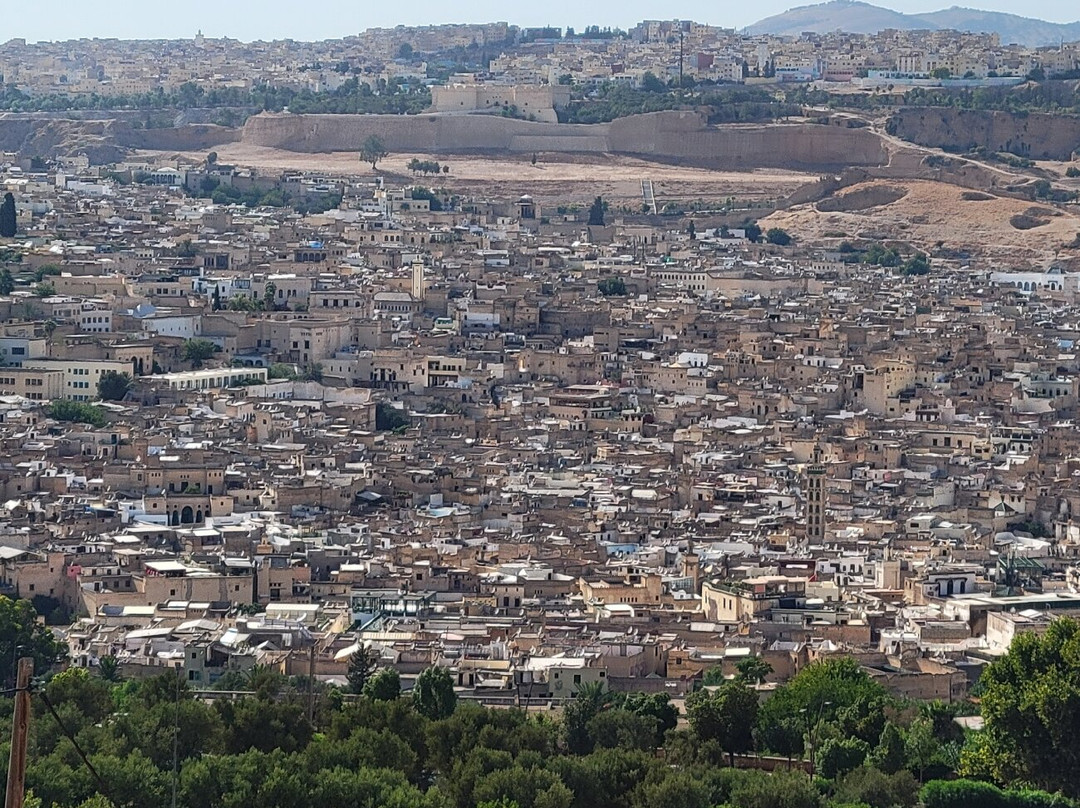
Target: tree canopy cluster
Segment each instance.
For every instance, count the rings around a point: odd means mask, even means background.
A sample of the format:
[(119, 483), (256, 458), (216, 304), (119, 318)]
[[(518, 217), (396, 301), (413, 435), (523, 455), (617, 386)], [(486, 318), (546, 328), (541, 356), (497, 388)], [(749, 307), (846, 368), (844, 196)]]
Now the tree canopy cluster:
[[(838, 657), (811, 664), (763, 701), (751, 686), (772, 671), (760, 660), (740, 665), (734, 680), (710, 670), (706, 686), (688, 698), (686, 728), (667, 694), (612, 692), (601, 682), (582, 684), (559, 713), (489, 708), (457, 698), (451, 673), (437, 666), (423, 671), (405, 694), (396, 670), (380, 670), (365, 650), (353, 654), (348, 673), (350, 696), (332, 686), (312, 682), (261, 666), (228, 673), (213, 686), (231, 697), (211, 700), (174, 671), (137, 681), (124, 681), (117, 660), (106, 657), (95, 670), (69, 669), (46, 679), (44, 694), (57, 711), (62, 728), (35, 696), (27, 777), (35, 805), (51, 808), (97, 808), (169, 804), (175, 783), (177, 805), (189, 808), (388, 806), (395, 808), (744, 808), (1052, 808), (1076, 808), (1080, 689), (1080, 622), (1061, 619), (1042, 637), (1026, 634), (984, 673), (981, 702), (986, 731), (968, 734), (954, 720), (959, 708), (938, 702), (916, 703), (893, 697), (852, 659)], [(0, 650), (29, 649), (44, 669), (59, 658), (61, 647), (36, 620), (31, 604), (0, 597)], [(782, 764), (774, 773), (730, 767), (739, 755), (754, 750), (792, 760), (807, 759), (816, 776)], [(76, 747), (88, 753), (97, 777), (80, 760)], [(8, 724), (2, 723), (0, 744), (8, 743)], [(11, 710), (11, 699), (0, 699), (0, 711)]]
[(558, 111), (560, 121), (571, 123), (602, 123), (631, 115), (678, 109), (707, 108), (709, 123), (767, 122), (801, 114), (801, 106), (779, 101), (765, 89), (737, 86), (700, 86), (687, 91), (668, 87), (655, 77), (645, 76), (642, 89), (616, 85), (603, 85), (594, 93), (573, 102), (566, 108)]
[(106, 417), (103, 409), (92, 404), (66, 399), (55, 399), (46, 409), (46, 414), (52, 419), (63, 422), (80, 423), (99, 428), (106, 424)]
[(389, 114), (417, 114), (431, 106), (431, 91), (421, 83), (411, 84), (399, 78), (379, 79), (373, 87), (354, 76), (347, 79), (337, 89), (317, 92), (309, 90), (262, 85), (246, 89), (238, 87), (215, 88), (209, 90), (190, 82), (168, 91), (161, 89), (135, 94), (48, 94), (31, 96), (13, 87), (0, 84), (0, 110), (20, 112), (72, 110), (76, 109), (141, 110), (166, 110), (200, 108), (216, 108), (239, 109), (254, 113), (262, 111), (279, 112), (287, 108), (295, 113), (325, 113), (348, 114), (374, 113)]

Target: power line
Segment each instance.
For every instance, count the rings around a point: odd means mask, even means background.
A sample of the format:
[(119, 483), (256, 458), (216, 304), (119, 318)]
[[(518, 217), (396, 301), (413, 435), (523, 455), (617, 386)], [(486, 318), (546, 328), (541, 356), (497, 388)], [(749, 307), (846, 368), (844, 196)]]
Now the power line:
[(60, 729), (72, 744), (80, 758), (97, 782), (99, 789), (99, 793), (103, 796), (116, 808), (119, 804), (110, 796), (108, 787), (90, 761), (73, 734), (59, 715), (49, 700), (45, 692), (41, 690), (38, 694)]

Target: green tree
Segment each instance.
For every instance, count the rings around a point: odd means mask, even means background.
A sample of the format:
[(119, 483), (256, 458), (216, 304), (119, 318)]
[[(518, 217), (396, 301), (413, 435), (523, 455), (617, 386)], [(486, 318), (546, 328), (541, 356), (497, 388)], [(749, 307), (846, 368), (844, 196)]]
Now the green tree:
[(822, 801), (821, 796), (813, 782), (801, 772), (790, 770), (785, 771), (781, 770), (770, 774), (758, 771), (746, 771), (732, 787), (729, 803), (740, 808), (820, 808)]
[(202, 368), (206, 361), (209, 359), (217, 352), (218, 348), (213, 342), (203, 339), (188, 339), (183, 343), (182, 354), (183, 360), (190, 363), (193, 369), (197, 369)]
[(538, 765), (524, 766), (519, 762), (511, 768), (501, 768), (481, 776), (476, 782), (473, 791), (473, 798), (479, 803), (504, 804), (508, 801), (520, 808), (570, 808), (574, 796), (556, 774)]
[(783, 229), (774, 227), (769, 229), (765, 235), (766, 241), (770, 244), (781, 246), (786, 246), (791, 243), (792, 237)]
[(376, 667), (376, 661), (366, 648), (360, 647), (349, 658), (349, 663), (346, 676), (351, 690), (356, 694), (361, 694), (365, 686), (375, 671)]
[(268, 282), (265, 286), (263, 295), (258, 306), (261, 310), (271, 312), (276, 309), (276, 303), (275, 299), (277, 292), (276, 284), (272, 282)]
[(108, 401), (122, 401), (131, 389), (133, 385), (133, 380), (129, 374), (115, 371), (107, 371), (99, 377), (97, 388), (99, 398)]
[(892, 774), (901, 770), (905, 763), (905, 739), (899, 728), (891, 721), (887, 721), (881, 734), (878, 745), (872, 754), (872, 763), (885, 774)]
[(12, 238), (16, 235), (17, 229), (17, 216), (15, 202), (13, 194), (9, 192), (4, 195), (3, 201), (0, 205), (0, 237), (7, 238)]
[(34, 295), (41, 298), (50, 297), (56, 294), (56, 288), (54, 284), (50, 282), (40, 282), (34, 288)]
[(705, 670), (702, 676), (702, 684), (706, 686), (713, 686), (720, 685), (728, 681), (724, 673), (722, 665), (714, 665)]
[(768, 751), (787, 758), (789, 761), (796, 756), (801, 756), (805, 745), (804, 722), (793, 717), (772, 721), (759, 723), (754, 732), (757, 748), (763, 751)]
[(268, 370), (268, 379), (275, 380), (284, 379), (292, 381), (300, 377), (294, 366), (286, 363), (273, 363)]
[(14, 279), (9, 269), (5, 268), (0, 271), (0, 295), (10, 295), (15, 287)]
[(919, 795), (921, 803), (927, 808), (1007, 808), (1008, 804), (1003, 791), (989, 783), (962, 779), (954, 781), (931, 781), (922, 788)]
[(382, 138), (377, 135), (369, 135), (363, 142), (360, 149), (360, 157), (362, 162), (369, 163), (373, 171), (376, 170), (377, 162), (388, 155), (385, 144)]
[(711, 808), (712, 804), (708, 787), (690, 771), (672, 772), (661, 779), (647, 781), (634, 793), (633, 808), (667, 808), (674, 806), (681, 808)]
[(930, 270), (930, 265), (928, 257), (922, 252), (918, 253), (903, 264), (902, 271), (904, 275), (915, 276), (928, 275)]
[(657, 93), (666, 91), (667, 87), (655, 74), (650, 71), (646, 71), (642, 76), (641, 83), (641, 89), (646, 92)]
[(620, 277), (614, 276), (610, 276), (599, 281), (598, 286), (598, 290), (602, 296), (625, 296), (627, 292), (626, 282)]
[(412, 694), (413, 704), (420, 714), (432, 719), (445, 718), (454, 712), (457, 699), (451, 674), (445, 669), (438, 667), (430, 667), (421, 672), (417, 678)]
[(248, 697), (235, 701), (220, 700), (213, 703), (222, 721), (224, 751), (230, 754), (239, 754), (251, 749), (267, 752), (278, 750), (289, 753), (301, 750), (310, 742), (314, 731), (305, 714), (304, 705), (296, 700), (288, 699), (277, 701), (270, 699)]
[(364, 697), (374, 701), (394, 701), (400, 698), (401, 692), (400, 676), (394, 668), (385, 668), (371, 675), (363, 686), (362, 693)]
[(637, 715), (649, 717), (655, 720), (655, 735), (654, 746), (661, 746), (665, 736), (668, 731), (675, 729), (678, 723), (679, 712), (666, 693), (629, 693), (616, 698), (616, 702), (621, 708)]
[(764, 681), (767, 676), (774, 672), (771, 664), (758, 656), (749, 656), (739, 661), (736, 665), (736, 669), (740, 680), (748, 684), (758, 684)]
[(691, 695), (686, 702), (687, 717), (693, 731), (700, 739), (716, 741), (729, 756), (732, 766), (736, 754), (744, 753), (753, 747), (752, 731), (757, 719), (758, 701), (756, 693), (740, 681), (731, 681), (720, 686), (714, 691), (702, 690)]
[(808, 732), (819, 722), (836, 723), (844, 735), (857, 737), (868, 743), (877, 743), (884, 728), (885, 715), (884, 711), (890, 700), (884, 688), (872, 680), (856, 661), (848, 657), (836, 657), (814, 663), (804, 668), (786, 684), (778, 688), (762, 706), (760, 717), (761, 726), (787, 719), (801, 722)]
[(822, 744), (816, 756), (815, 772), (828, 779), (834, 779), (859, 767), (864, 764), (870, 751), (869, 744), (857, 738), (828, 738)]
[[(114, 709), (111, 693), (111, 685), (98, 677), (92, 677), (87, 669), (75, 667), (60, 672), (49, 681), (45, 688), (45, 695), (61, 717), (71, 732), (81, 734), (93, 732), (95, 727), (110, 716)], [(64, 735), (57, 725), (37, 726), (34, 740), (38, 755), (47, 756), (64, 745)], [(38, 705), (38, 714), (44, 716), (43, 705)]]
[(57, 421), (66, 422), (81, 423), (100, 428), (105, 425), (107, 421), (104, 411), (99, 407), (83, 402), (78, 402), (67, 399), (57, 399), (52, 402), (46, 410), (47, 415)]
[(119, 665), (117, 658), (112, 655), (107, 655), (99, 658), (98, 673), (103, 680), (111, 682), (117, 682), (120, 680)]
[(115, 743), (115, 751), (120, 754), (143, 753), (158, 767), (164, 770), (171, 767), (174, 751), (181, 762), (209, 753), (221, 752), (224, 729), (219, 713), (212, 706), (198, 699), (174, 671), (161, 676), (160, 688), (168, 693), (163, 697), (157, 693), (148, 693), (149, 699), (138, 691), (123, 711), (114, 717), (113, 729), (119, 737)]
[(905, 742), (905, 755), (908, 768), (917, 771), (921, 783), (926, 769), (932, 764), (940, 748), (940, 743), (934, 735), (933, 721), (927, 717), (921, 716), (914, 719), (908, 729)]
[(605, 222), (605, 202), (601, 196), (597, 196), (594, 200), (589, 209), (588, 222), (588, 226), (604, 226)]
[(376, 405), (376, 429), (379, 431), (394, 431), (409, 426), (411, 421), (407, 413), (385, 402), (378, 402)]
[(63, 655), (63, 647), (56, 639), (51, 630), (37, 622), (37, 613), (30, 601), (0, 595), (0, 660), (8, 660), (5, 672), (5, 681), (10, 681), (13, 675), (11, 661), (24, 656), (33, 657), (35, 665), (35, 675), (42, 675)]
[(744, 225), (743, 230), (747, 240), (753, 243), (759, 243), (762, 238), (762, 229), (755, 223), (750, 222)]
[(34, 279), (37, 282), (41, 282), (49, 277), (60, 276), (62, 273), (61, 267), (55, 264), (42, 264), (35, 270)]
[(869, 806), (869, 808), (914, 808), (918, 803), (919, 785), (909, 771), (899, 771), (893, 774), (887, 774), (871, 766), (863, 766), (843, 775), (836, 784), (833, 796), (834, 803)]
[(872, 244), (866, 251), (863, 256), (863, 263), (870, 265), (874, 265), (889, 268), (902, 266), (902, 260), (899, 252), (895, 249), (886, 247), (880, 244)]
[(608, 748), (633, 749), (648, 751), (656, 748), (659, 722), (654, 716), (635, 713), (625, 709), (615, 708), (600, 711), (589, 720), (586, 729), (594, 748)]
[(597, 714), (606, 709), (612, 704), (613, 694), (607, 690), (602, 682), (590, 682), (581, 685), (576, 692), (573, 699), (564, 706), (562, 715), (563, 737), (567, 750), (573, 754), (586, 754), (592, 751), (595, 741), (589, 730), (591, 721)]

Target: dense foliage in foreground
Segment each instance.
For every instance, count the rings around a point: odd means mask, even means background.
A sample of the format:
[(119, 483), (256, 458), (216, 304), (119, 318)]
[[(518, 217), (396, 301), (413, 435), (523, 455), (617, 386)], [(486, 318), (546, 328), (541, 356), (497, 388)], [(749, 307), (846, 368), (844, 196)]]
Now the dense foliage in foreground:
[[(752, 686), (772, 671), (757, 657), (741, 662), (733, 679), (708, 670), (704, 688), (687, 698), (685, 724), (665, 694), (615, 693), (589, 683), (559, 712), (488, 708), (456, 699), (450, 674), (434, 667), (420, 674), (411, 693), (402, 694), (397, 673), (360, 658), (348, 667), (351, 694), (321, 685), (310, 695), (307, 681), (261, 668), (226, 674), (213, 691), (196, 692), (172, 672), (138, 682), (120, 680), (116, 660), (106, 657), (94, 674), (75, 668), (53, 675), (35, 696), (27, 778), (34, 805), (89, 808), (170, 805), (174, 786), (178, 805), (192, 808), (371, 806), (398, 808), (716, 808), (838, 808), (842, 806), (956, 808), (1075, 808), (1080, 786), (1075, 775), (1080, 689), (1080, 622), (1061, 620), (1043, 636), (1022, 635), (1005, 658), (989, 667), (980, 684), (985, 731), (967, 734), (956, 721), (957, 705), (906, 702), (890, 695), (851, 659), (834, 658), (810, 665), (761, 703)], [(741, 767), (764, 763), (754, 753), (771, 755), (772, 773)], [(9, 744), (5, 722), (0, 759), (7, 762)], [(31, 621), (23, 620), (21, 632), (28, 641)], [(87, 752), (92, 770), (78, 755)]]

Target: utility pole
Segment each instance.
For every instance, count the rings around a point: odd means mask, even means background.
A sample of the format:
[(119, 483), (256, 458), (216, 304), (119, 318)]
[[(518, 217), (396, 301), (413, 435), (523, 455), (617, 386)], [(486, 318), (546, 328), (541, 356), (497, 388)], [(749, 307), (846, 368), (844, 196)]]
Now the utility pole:
[(179, 740), (180, 718), (180, 705), (181, 687), (183, 667), (178, 665), (176, 669), (175, 694), (175, 706), (173, 736), (171, 792), (171, 808), (177, 808), (179, 769)]
[(684, 33), (681, 21), (680, 22), (679, 45), (679, 90), (681, 95), (684, 85)]
[(309, 651), (308, 670), (308, 690), (308, 717), (310, 722), (314, 725), (315, 715), (315, 693), (316, 653), (316, 640), (313, 638)]
[(5, 808), (22, 808), (24, 801), (24, 788), (28, 734), (30, 717), (30, 687), (34, 666), (33, 657), (23, 657), (18, 660), (13, 724), (5, 802)]

